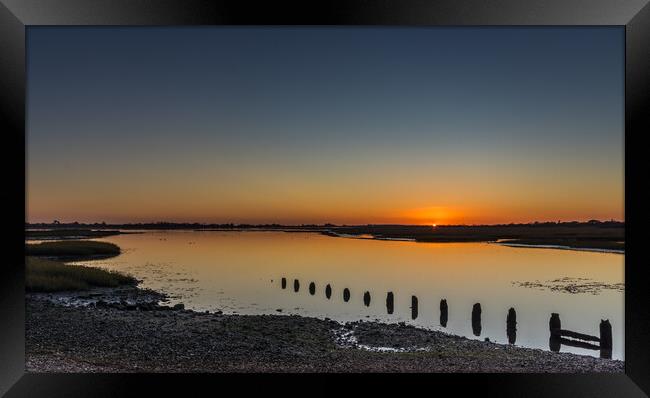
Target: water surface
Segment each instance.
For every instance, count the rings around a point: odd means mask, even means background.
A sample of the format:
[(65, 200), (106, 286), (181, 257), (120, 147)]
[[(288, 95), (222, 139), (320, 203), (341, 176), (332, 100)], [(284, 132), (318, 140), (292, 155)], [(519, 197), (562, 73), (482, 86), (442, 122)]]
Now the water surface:
[[(191, 231), (150, 231), (144, 233), (121, 235), (98, 239), (119, 245), (124, 253), (111, 259), (92, 261), (95, 265), (130, 273), (143, 280), (142, 287), (158, 290), (173, 296), (170, 305), (180, 301), (189, 309), (245, 314), (294, 314), (345, 321), (358, 320), (378, 320), (384, 322), (402, 322), (477, 339), (507, 343), (506, 318), (510, 307), (516, 310), (516, 345), (549, 350), (549, 318), (553, 312), (560, 314), (562, 328), (598, 336), (600, 319), (610, 319), (613, 333), (613, 359), (624, 359), (624, 292), (604, 289), (597, 294), (584, 293), (574, 294), (520, 286), (512, 282), (547, 281), (562, 278), (585, 278), (609, 284), (624, 282), (624, 256), (620, 254), (563, 250), (509, 247), (487, 243), (424, 243), (329, 237), (315, 233)], [(561, 345), (560, 351), (599, 356), (599, 351)], [(472, 308), (478, 302), (481, 307), (480, 332), (476, 335), (476, 322), (472, 323)], [(440, 326), (440, 299), (445, 299), (448, 306), (447, 327)], [(386, 297), (388, 292), (394, 292), (394, 309), (392, 314), (387, 314)], [(412, 296), (417, 296), (418, 318), (412, 319)], [(348, 302), (344, 301), (343, 292), (347, 288), (351, 294)], [(363, 301), (366, 291), (371, 298), (367, 306)], [(331, 298), (325, 297), (328, 283), (331, 289)], [(298, 293), (294, 291), (294, 279), (299, 281)], [(286, 288), (282, 289), (282, 277), (286, 278)], [(309, 293), (312, 281), (314, 294)]]

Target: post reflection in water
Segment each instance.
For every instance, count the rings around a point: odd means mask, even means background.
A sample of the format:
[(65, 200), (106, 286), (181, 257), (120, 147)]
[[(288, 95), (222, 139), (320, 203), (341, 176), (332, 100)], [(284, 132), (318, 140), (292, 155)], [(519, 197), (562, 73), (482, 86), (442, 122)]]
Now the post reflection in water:
[(296, 278), (294, 281), (294, 292), (298, 292), (300, 287), (300, 284), (298, 280)]
[(284, 276), (281, 280), (281, 283), (282, 289), (286, 289), (287, 283), (287, 281), (285, 277)]
[(311, 295), (314, 295), (315, 294), (316, 286), (315, 288), (315, 283), (313, 282), (311, 282), (309, 286), (309, 291)]
[(472, 312), (472, 326), (473, 334), (476, 336), (480, 336), (482, 328), (481, 323), (481, 312), (482, 312), (480, 303), (476, 303), (473, 305)]
[(326, 297), (327, 299), (331, 299), (332, 289), (330, 285), (331, 284), (327, 284), (325, 291)]

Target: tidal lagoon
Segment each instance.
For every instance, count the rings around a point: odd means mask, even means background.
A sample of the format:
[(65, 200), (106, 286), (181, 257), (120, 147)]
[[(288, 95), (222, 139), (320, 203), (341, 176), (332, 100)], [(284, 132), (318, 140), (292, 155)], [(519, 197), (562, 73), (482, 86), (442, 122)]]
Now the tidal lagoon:
[(470, 338), (526, 347), (596, 356), (602, 355), (596, 348), (583, 345), (556, 344), (550, 341), (549, 320), (554, 313), (561, 317), (562, 329), (599, 337), (601, 320), (608, 320), (612, 328), (612, 358), (624, 360), (624, 254), (507, 246), (494, 243), (425, 243), (332, 237), (310, 232), (225, 231), (146, 231), (141, 233), (110, 236), (98, 240), (117, 244), (123, 251), (118, 257), (82, 262), (130, 274), (143, 281), (140, 286), (169, 294), (168, 306), (181, 303), (190, 310), (252, 315), (275, 314), (328, 318), (339, 322), (360, 321), (399, 322)]

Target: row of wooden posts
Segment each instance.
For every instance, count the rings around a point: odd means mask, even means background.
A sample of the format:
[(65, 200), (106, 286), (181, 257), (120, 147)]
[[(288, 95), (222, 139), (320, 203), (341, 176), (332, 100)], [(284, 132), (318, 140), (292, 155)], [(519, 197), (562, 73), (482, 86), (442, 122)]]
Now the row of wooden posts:
[[(514, 308), (509, 308), (506, 320), (508, 341), (513, 345), (516, 340), (516, 313)], [(471, 317), (473, 334), (479, 337), (482, 329), (481, 324), (481, 315), (482, 311), (480, 303), (473, 304)], [(439, 306), (440, 312), (440, 325), (446, 328), (448, 320), (448, 305), (446, 299), (442, 299)], [(419, 305), (418, 298), (412, 294), (411, 299), (411, 318), (415, 320), (418, 316)], [(386, 301), (387, 314), (393, 314), (394, 310), (394, 292), (387, 292)], [(363, 295), (363, 301), (365, 306), (370, 306), (371, 298), (370, 292), (366, 291)], [(343, 300), (347, 303), (350, 299), (350, 290), (347, 288), (343, 288)], [(328, 299), (331, 299), (332, 290), (331, 285), (327, 284), (325, 288), (325, 294)], [(316, 294), (316, 286), (314, 282), (311, 282), (308, 288), (311, 295)], [(294, 279), (293, 287), (295, 292), (298, 292), (300, 288), (300, 283), (298, 279)], [(282, 290), (287, 288), (287, 279), (283, 277), (281, 281)]]
[[(601, 320), (600, 327), (600, 337), (593, 336), (568, 330), (562, 329), (559, 314), (553, 312), (549, 321), (550, 337), (549, 346), (552, 351), (559, 352), (561, 345), (590, 349), (600, 350), (600, 356), (604, 358), (611, 358), (612, 344), (612, 330), (609, 320)], [(516, 312), (514, 308), (509, 308), (506, 318), (506, 331), (509, 343), (514, 344), (516, 340)], [(472, 322), (472, 331), (475, 336), (481, 336), (481, 315), (482, 311), (480, 303), (475, 303), (472, 308), (471, 318)], [(446, 328), (448, 319), (448, 305), (446, 299), (441, 299), (440, 304), (440, 325)], [(394, 292), (387, 292), (386, 305), (388, 314), (394, 314)], [(418, 315), (418, 299), (414, 294), (411, 298), (411, 318), (416, 319)], [(369, 306), (371, 301), (370, 292), (366, 291), (363, 295), (364, 306)], [(343, 288), (343, 301), (348, 302), (351, 296), (349, 288)], [(325, 293), (327, 299), (331, 299), (332, 291), (331, 284), (326, 284)], [(310, 295), (316, 295), (316, 284), (312, 281), (308, 287)], [(294, 291), (298, 292), (300, 288), (300, 283), (298, 279), (294, 279)], [(282, 290), (287, 288), (287, 279), (283, 277), (281, 281)], [(592, 344), (597, 341), (599, 345)]]

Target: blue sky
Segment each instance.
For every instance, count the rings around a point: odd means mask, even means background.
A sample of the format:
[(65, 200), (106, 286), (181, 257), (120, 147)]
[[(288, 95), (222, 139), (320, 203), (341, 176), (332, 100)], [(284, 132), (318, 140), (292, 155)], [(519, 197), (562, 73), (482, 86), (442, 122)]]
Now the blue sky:
[[(190, 28), (68, 27), (29, 27), (28, 32), (28, 217), (37, 221), (54, 217), (93, 221), (98, 218), (118, 221), (168, 219), (310, 222), (345, 221), (390, 221), (409, 209), (448, 207), (469, 215), (474, 208), (500, 215), (485, 220), (512, 218), (590, 217), (583, 210), (597, 216), (623, 217), (624, 31), (618, 27), (407, 28), (397, 27), (194, 27)], [(158, 197), (156, 206), (144, 206), (151, 197)], [(535, 197), (521, 193), (537, 186)], [(596, 195), (598, 205), (585, 203)], [(475, 192), (477, 203), (466, 200)]]

